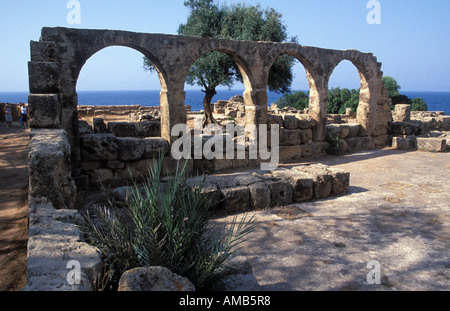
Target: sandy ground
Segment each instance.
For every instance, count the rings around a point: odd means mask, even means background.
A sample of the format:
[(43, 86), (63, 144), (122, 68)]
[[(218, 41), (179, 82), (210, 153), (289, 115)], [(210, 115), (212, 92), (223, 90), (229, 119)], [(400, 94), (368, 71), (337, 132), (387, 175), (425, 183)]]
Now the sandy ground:
[(14, 291), (21, 290), (26, 282), (26, 263), (27, 241), (27, 210), (28, 188), (28, 168), (27, 164), (28, 150), (29, 129), (22, 129), (17, 121), (13, 124), (13, 128), (7, 128), (5, 123), (1, 121), (0, 128), (0, 240), (0, 291)]

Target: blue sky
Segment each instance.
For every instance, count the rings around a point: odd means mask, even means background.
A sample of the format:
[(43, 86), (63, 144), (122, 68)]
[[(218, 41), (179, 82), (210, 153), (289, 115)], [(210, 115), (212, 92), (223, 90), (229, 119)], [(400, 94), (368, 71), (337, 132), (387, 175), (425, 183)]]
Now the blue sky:
[[(299, 44), (336, 49), (355, 49), (365, 52), (372, 52), (383, 64), (382, 69), (385, 75), (395, 76), (404, 91), (450, 91), (450, 0), (379, 0), (381, 7), (381, 24), (368, 25), (366, 17), (370, 10), (366, 8), (368, 0), (307, 0), (250, 0), (240, 1), (228, 0), (218, 2), (227, 4), (244, 2), (248, 5), (260, 4), (263, 8), (272, 7), (283, 15), (283, 20), (291, 36), (298, 36)], [(176, 34), (179, 24), (185, 22), (189, 13), (182, 0), (130, 0), (126, 1), (78, 0), (81, 5), (81, 25), (68, 25), (66, 17), (70, 10), (66, 8), (67, 0), (34, 1), (30, 0), (0, 0), (0, 92), (28, 90), (28, 80), (27, 63), (30, 59), (29, 42), (39, 40), (41, 28), (57, 26), (79, 28), (114, 29), (153, 33)], [(159, 82), (156, 75), (144, 71), (142, 67), (142, 55), (131, 49), (120, 47), (110, 47), (95, 54), (84, 66), (77, 84), (77, 90), (130, 90), (159, 89)], [(353, 88), (359, 87), (359, 78), (356, 68), (348, 62), (342, 62), (334, 72), (330, 81), (330, 87), (339, 86)], [(294, 68), (295, 78), (292, 89), (307, 89), (305, 73), (299, 62)]]

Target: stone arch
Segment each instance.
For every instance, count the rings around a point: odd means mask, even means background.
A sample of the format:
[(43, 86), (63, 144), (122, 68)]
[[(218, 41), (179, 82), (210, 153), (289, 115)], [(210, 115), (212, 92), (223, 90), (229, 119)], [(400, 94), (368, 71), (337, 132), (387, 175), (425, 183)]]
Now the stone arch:
[(348, 61), (356, 67), (360, 78), (360, 90), (359, 103), (357, 111), (357, 122), (361, 124), (365, 132), (365, 136), (370, 136), (371, 131), (373, 130), (375, 126), (377, 98), (379, 83), (381, 82), (376, 79), (379, 75), (377, 71), (378, 65), (372, 54), (363, 53), (353, 50), (343, 51), (342, 55), (336, 59), (334, 63), (330, 67), (330, 74), (326, 76), (327, 84), (333, 71), (343, 61)]
[(162, 65), (159, 62), (155, 56), (150, 53), (146, 50), (141, 48), (128, 46), (126, 45), (114, 44), (116, 45), (109, 45), (101, 48), (93, 53), (87, 58), (83, 60), (81, 65), (73, 73), (73, 80), (75, 83), (75, 92), (76, 90), (76, 85), (78, 81), (81, 72), (84, 67), (89, 60), (95, 55), (109, 48), (116, 47), (122, 47), (131, 49), (138, 52), (142, 55), (150, 59), (154, 65), (157, 74), (159, 79), (161, 90), (167, 90), (167, 75), (164, 70)]
[(283, 44), (283, 49), (273, 56), (269, 69), (280, 55), (287, 55), (295, 57), (302, 65), (305, 70), (309, 88), (309, 101), (308, 114), (317, 121), (317, 126), (313, 127), (313, 139), (316, 141), (321, 141), (325, 140), (326, 108), (326, 104), (328, 100), (328, 91), (327, 80), (323, 79), (324, 74), (326, 71), (322, 63), (317, 61), (318, 55), (329, 52), (328, 51), (315, 48), (302, 46), (290, 43), (288, 44)]

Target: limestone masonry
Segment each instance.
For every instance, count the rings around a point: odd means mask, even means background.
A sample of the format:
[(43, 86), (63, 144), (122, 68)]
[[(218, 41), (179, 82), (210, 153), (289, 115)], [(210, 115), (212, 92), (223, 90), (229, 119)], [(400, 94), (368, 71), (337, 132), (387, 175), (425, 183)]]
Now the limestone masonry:
[[(254, 42), (120, 31), (59, 28), (43, 28), (40, 40), (31, 42), (31, 60), (29, 64), (29, 114), (32, 133), (29, 149), (30, 190), (29, 217), (30, 221), (28, 250), (27, 285), (25, 290), (94, 290), (103, 267), (99, 252), (84, 241), (77, 226), (81, 216), (75, 209), (77, 193), (103, 185), (111, 186), (119, 195), (124, 192), (131, 173), (135, 178), (142, 177), (153, 164), (162, 150), (168, 151), (178, 136), (172, 136), (171, 131), (176, 124), (188, 124), (195, 116), (185, 104), (184, 86), (189, 69), (198, 58), (212, 51), (225, 52), (236, 62), (242, 74), (245, 88), (244, 94), (214, 105), (214, 113), (223, 115), (221, 126), (230, 122), (243, 125), (277, 124), (280, 130), (280, 161), (295, 161), (327, 154), (328, 141), (336, 139), (336, 154), (390, 145), (393, 135), (396, 146), (416, 146), (425, 150), (442, 151), (446, 149), (446, 137), (414, 138), (409, 135), (431, 135), (426, 122), (413, 122), (410, 107), (400, 106), (391, 114), (391, 102), (382, 83), (381, 65), (373, 54), (350, 50), (335, 50), (304, 46), (292, 43)], [(291, 169), (282, 169), (230, 178), (208, 177), (206, 191), (211, 191), (217, 200), (217, 208), (227, 213), (232, 213), (285, 205), (347, 194), (350, 180), (349, 173), (318, 165), (299, 165)], [(124, 46), (137, 50), (150, 59), (157, 70), (161, 85), (160, 107), (127, 106), (123, 107), (79, 107), (76, 90), (77, 80), (83, 66), (92, 55), (109, 46)], [(290, 55), (299, 60), (306, 70), (310, 92), (309, 108), (304, 112), (268, 106), (267, 85), (270, 68), (280, 55)], [(327, 111), (329, 78), (336, 66), (343, 60), (348, 60), (357, 68), (361, 79), (360, 101), (356, 115), (328, 116)], [(247, 159), (238, 160), (204, 159), (188, 160), (191, 171), (209, 174), (231, 169), (255, 167), (260, 161)], [(81, 262), (82, 273), (81, 284), (67, 284), (67, 262), (72, 259)], [(102, 109), (111, 114), (128, 116), (130, 122), (107, 122), (99, 116)], [(174, 169), (174, 160), (167, 151), (164, 160), (164, 171)], [(438, 123), (441, 129), (448, 125), (448, 119), (442, 118)], [(93, 117), (92, 125), (84, 119)]]

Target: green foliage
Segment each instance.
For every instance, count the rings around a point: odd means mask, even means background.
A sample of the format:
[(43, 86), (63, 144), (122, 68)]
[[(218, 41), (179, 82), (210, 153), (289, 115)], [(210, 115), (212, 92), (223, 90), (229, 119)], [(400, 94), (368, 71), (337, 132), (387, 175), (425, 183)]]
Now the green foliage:
[(97, 207), (94, 215), (87, 214), (85, 221), (81, 229), (89, 242), (100, 250), (108, 269), (109, 283), (117, 283), (122, 273), (131, 268), (143, 266), (163, 266), (178, 274), (186, 277), (192, 281), (198, 290), (206, 289), (217, 277), (223, 264), (233, 253), (255, 227), (254, 218), (243, 217), (239, 222), (235, 217), (228, 228), (210, 221), (211, 197), (203, 191), (204, 179), (195, 185), (189, 184), (187, 178), (187, 162), (183, 165), (178, 164), (176, 172), (165, 184), (160, 183), (163, 156), (160, 156), (157, 165), (149, 171), (148, 176), (141, 189), (135, 182), (127, 202), (120, 208), (111, 201), (109, 207)]
[(400, 104), (411, 104), (412, 101), (408, 96), (400, 94), (393, 97), (391, 97), (392, 103), (392, 109), (393, 109), (395, 105)]
[[(263, 9), (259, 6), (248, 6), (241, 4), (228, 6), (224, 5), (219, 6), (212, 0), (190, 0), (183, 3), (191, 11), (186, 23), (179, 25), (178, 32), (181, 35), (220, 38), (250, 41), (264, 41), (285, 42), (288, 37), (286, 29), (282, 22), (282, 16), (273, 9)], [(227, 55), (220, 52), (212, 52), (199, 58), (189, 71), (187, 79), (188, 84), (201, 86), (205, 91), (212, 90), (219, 86), (231, 87), (236, 81), (243, 82), (242, 75), (234, 61)], [(269, 90), (275, 92), (288, 92), (294, 78), (291, 69), (295, 61), (293, 57), (285, 55), (279, 57), (270, 70), (268, 86)], [(149, 58), (144, 58), (144, 69), (152, 70), (153, 66)], [(291, 42), (296, 42), (297, 38), (292, 38)]]
[(297, 91), (299, 92), (285, 94), (274, 103), (280, 108), (289, 107), (299, 110), (303, 110), (309, 106), (309, 99), (307, 94), (302, 91)]
[(428, 111), (428, 109), (427, 105), (423, 99), (421, 98), (414, 98), (411, 102), (411, 110), (414, 111)]
[(359, 90), (354, 89), (350, 90), (346, 88), (342, 89), (338, 87), (336, 88), (331, 88), (329, 91), (327, 111), (330, 114), (345, 114), (347, 108), (351, 108), (353, 112), (356, 112), (357, 108), (359, 104)]
[(389, 76), (384, 76), (382, 79), (384, 85), (389, 97), (394, 97), (400, 95), (399, 91), (401, 88), (401, 87), (393, 77)]

